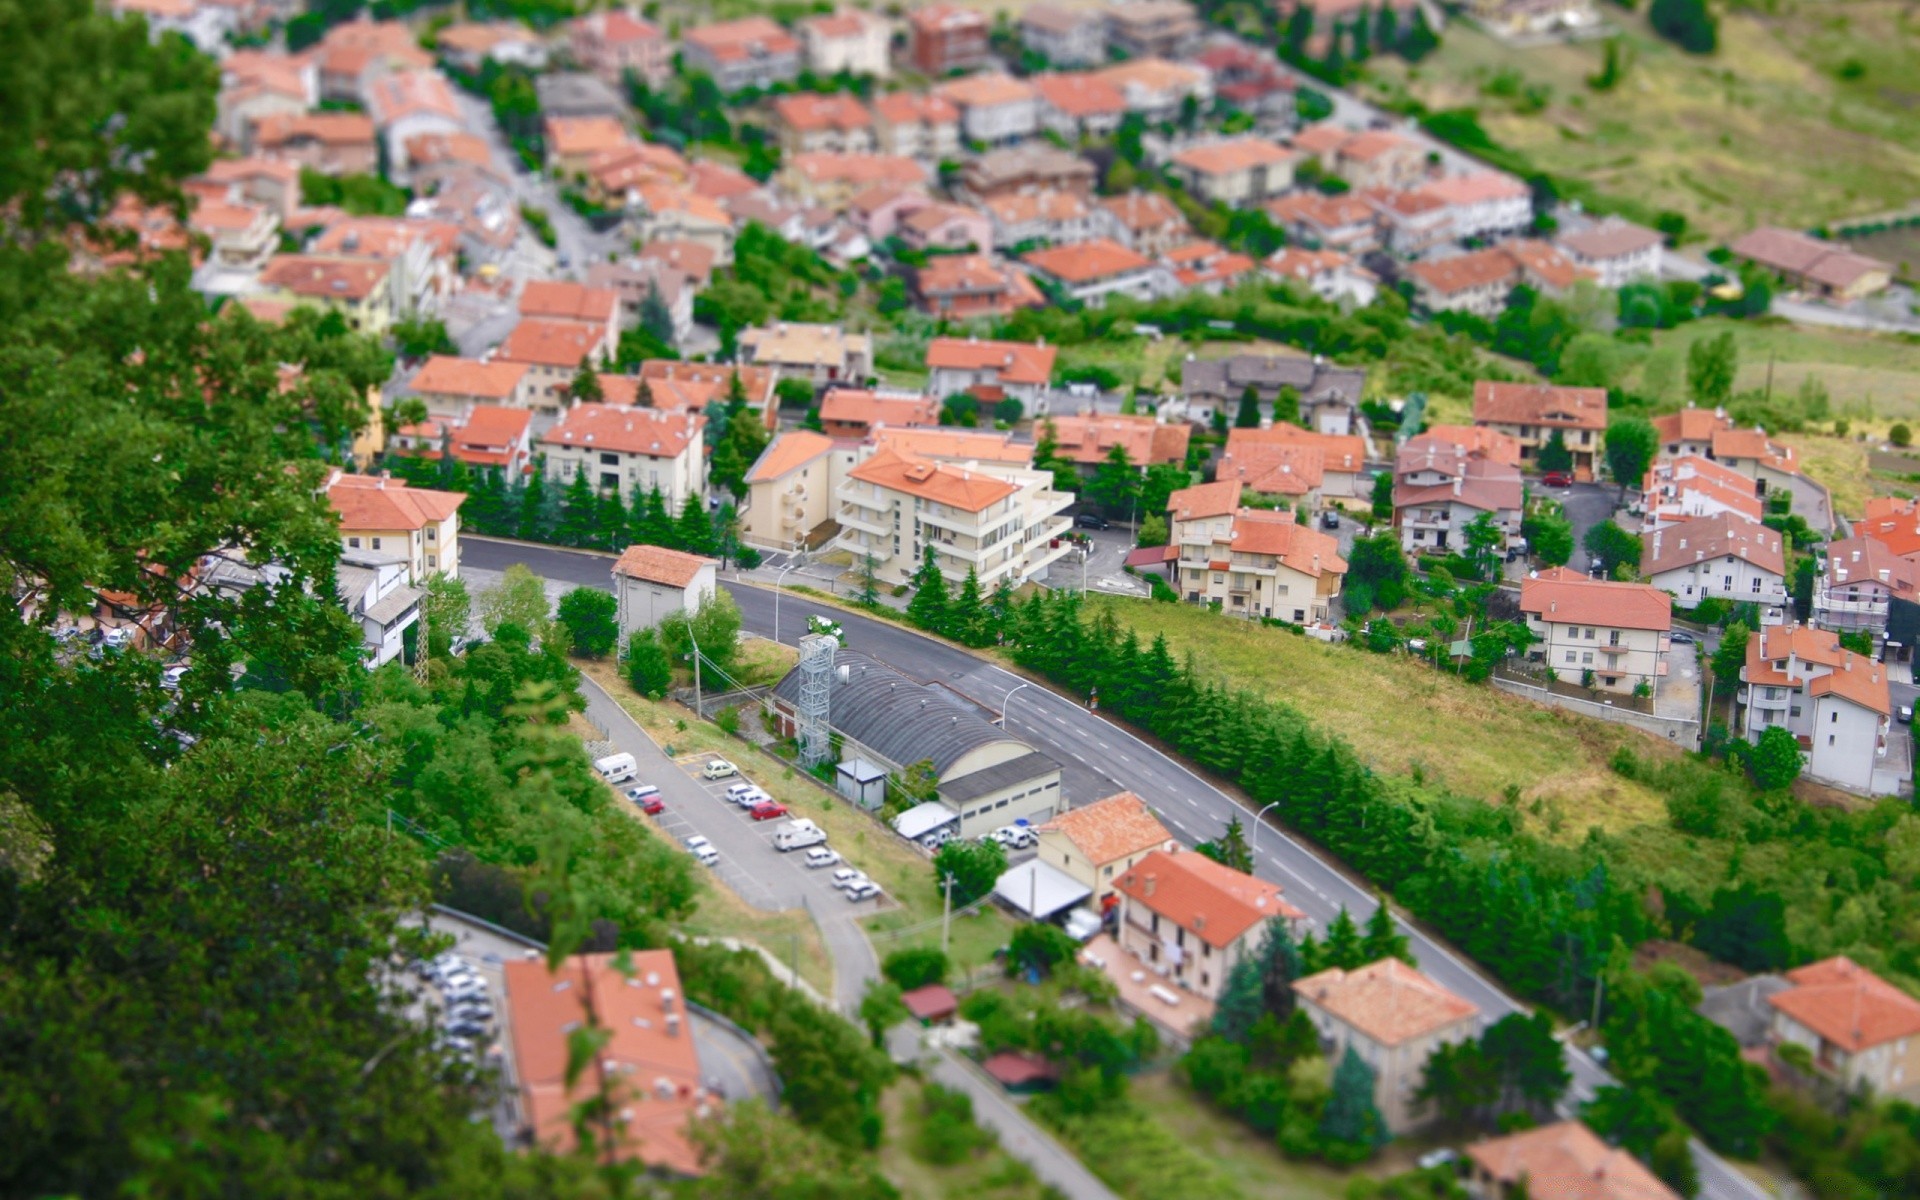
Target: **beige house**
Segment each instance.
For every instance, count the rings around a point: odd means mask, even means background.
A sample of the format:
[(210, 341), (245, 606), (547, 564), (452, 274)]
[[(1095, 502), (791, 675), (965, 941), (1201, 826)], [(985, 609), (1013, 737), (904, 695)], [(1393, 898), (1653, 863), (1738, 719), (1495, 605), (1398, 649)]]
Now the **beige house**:
[(780, 378), (808, 379), (818, 388), (833, 383), (863, 384), (872, 374), (872, 342), (867, 334), (850, 334), (834, 325), (779, 322), (774, 325), (740, 331), (737, 341), (741, 363), (777, 369)]
[(1401, 960), (1388, 958), (1350, 972), (1336, 967), (1296, 981), (1292, 985), (1300, 1004), (1337, 1058), (1350, 1046), (1375, 1075), (1375, 1101), (1389, 1131), (1397, 1135), (1418, 1126), (1428, 1114), (1418, 1113), (1413, 1102), (1428, 1058), (1441, 1045), (1470, 1039), (1477, 1034), (1479, 1009)]
[(1920, 1096), (1920, 1002), (1842, 955), (1785, 972), (1790, 988), (1767, 997), (1773, 1011), (1772, 1034), (1780, 1042), (1798, 1044), (1809, 1052), (1816, 1068), (1840, 1081), (1849, 1090), (1869, 1089), (1877, 1095), (1912, 1100)]
[(1672, 620), (1670, 596), (1650, 585), (1596, 580), (1581, 572), (1561, 567), (1540, 572), (1522, 583), (1520, 607), (1538, 643), (1528, 649), (1529, 658), (1546, 663), (1562, 681), (1577, 682), (1592, 671), (1595, 689), (1630, 694), (1643, 683), (1652, 689), (1667, 671), (1666, 655)]
[(1568, 1120), (1500, 1137), (1477, 1141), (1465, 1149), (1469, 1168), (1467, 1187), (1476, 1200), (1515, 1200), (1522, 1195), (1550, 1200), (1679, 1200), (1678, 1196), (1625, 1149), (1607, 1144), (1580, 1121)]
[(555, 487), (563, 488), (578, 474), (587, 474), (596, 495), (616, 491), (624, 504), (631, 505), (634, 496), (659, 488), (669, 512), (678, 512), (688, 503), (703, 504), (708, 469), (701, 435), (707, 420), (700, 413), (588, 403), (577, 405), (540, 438), (547, 476)]
[(335, 471), (328, 480), (327, 496), (339, 518), (343, 547), (354, 552), (362, 550), (398, 558), (406, 563), (410, 580), (418, 587), (434, 574), (458, 578), (460, 510), (466, 494), (412, 487), (388, 476), (364, 476)]
[(1332, 599), (1337, 596), (1348, 564), (1339, 554), (1338, 538), (1298, 524), (1291, 510), (1261, 510), (1240, 507), (1240, 483), (1231, 479), (1174, 491), (1169, 499), (1170, 539), (1178, 555), (1176, 588), (1189, 602), (1219, 606), (1224, 613), (1249, 618), (1272, 618), (1309, 625), (1328, 620)]
[(1038, 860), (1070, 876), (1093, 892), (1092, 902), (1103, 911), (1117, 903), (1117, 881), (1149, 853), (1160, 851), (1172, 854), (1179, 846), (1143, 799), (1131, 792), (1123, 792), (1062, 813), (1038, 829)]
[(813, 534), (833, 518), (835, 511), (834, 439), (808, 430), (788, 430), (776, 436), (744, 478), (749, 490), (746, 506), (740, 513), (743, 541), (768, 549), (791, 549), (808, 544)]
[(874, 150), (873, 115), (856, 97), (845, 94), (818, 95), (807, 92), (775, 97), (772, 107), (783, 153), (791, 155), (816, 152), (866, 154)]
[(528, 366), (522, 363), (477, 361), (449, 356), (437, 355), (430, 358), (406, 385), (407, 392), (421, 400), (432, 417), (461, 422), (478, 406), (529, 407), (532, 399)]
[(1272, 142), (1257, 137), (1242, 137), (1189, 148), (1173, 156), (1172, 165), (1187, 187), (1207, 202), (1238, 206), (1255, 205), (1289, 190), (1293, 182), (1293, 153)]
[(1211, 1001), (1217, 1001), (1235, 964), (1258, 951), (1272, 922), (1283, 920), (1297, 936), (1306, 915), (1283, 899), (1279, 886), (1242, 873), (1195, 852), (1153, 850), (1120, 875), (1114, 886), (1121, 899), (1117, 942), (1159, 979)]
[(843, 71), (852, 75), (884, 78), (890, 74), (889, 51), (892, 31), (890, 23), (883, 15), (846, 7), (834, 13), (806, 18), (798, 26), (807, 69), (820, 76), (833, 76)]
[(1072, 525), (1065, 513), (1074, 500), (1072, 494), (1054, 490), (1053, 474), (1002, 463), (949, 464), (903, 454), (885, 446), (851, 471), (836, 492), (841, 533), (837, 543), (858, 561), (870, 554), (876, 561), (876, 576), (889, 581), (906, 581), (921, 565), (925, 548), (933, 548), (935, 564), (950, 581), (959, 582), (972, 568), (987, 589), (1004, 579), (1018, 585), (1070, 551), (1062, 537)]
[(692, 612), (716, 593), (717, 560), (662, 547), (636, 544), (627, 548), (613, 566), (612, 577), (617, 603), (617, 623), (622, 644), (638, 630), (654, 628), (679, 612)]
[(877, 97), (873, 105), (876, 141), (881, 154), (925, 161), (938, 161), (955, 156), (959, 148), (959, 109), (949, 101), (937, 95), (900, 91)]
[(1475, 383), (1473, 423), (1511, 436), (1520, 444), (1523, 464), (1533, 464), (1556, 430), (1572, 455), (1574, 476), (1586, 480), (1594, 479), (1608, 418), (1606, 389), (1506, 383), (1482, 380)]
[(525, 365), (527, 372), (524, 385), (529, 405), (549, 421), (559, 415), (570, 401), (569, 390), (583, 360), (603, 365), (613, 354), (605, 325), (579, 321), (538, 317), (522, 317), (498, 349), (496, 362)]

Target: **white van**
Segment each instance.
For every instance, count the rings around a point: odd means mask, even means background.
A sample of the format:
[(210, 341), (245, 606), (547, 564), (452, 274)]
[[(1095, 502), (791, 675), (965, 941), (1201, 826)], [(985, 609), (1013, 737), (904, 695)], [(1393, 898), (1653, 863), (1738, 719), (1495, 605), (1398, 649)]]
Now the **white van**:
[(594, 766), (610, 784), (617, 784), (633, 780), (637, 775), (637, 761), (632, 753), (619, 753), (596, 760)]
[(810, 820), (802, 818), (792, 820), (774, 831), (773, 844), (778, 851), (785, 852), (823, 844), (826, 840), (826, 833)]

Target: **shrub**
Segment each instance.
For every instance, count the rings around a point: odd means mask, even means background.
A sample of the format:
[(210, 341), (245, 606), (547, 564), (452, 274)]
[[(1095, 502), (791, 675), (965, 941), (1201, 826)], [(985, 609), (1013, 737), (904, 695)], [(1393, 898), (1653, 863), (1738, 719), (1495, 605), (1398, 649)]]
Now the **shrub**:
[(911, 947), (889, 954), (882, 964), (882, 973), (905, 991), (933, 984), (943, 983), (947, 977), (950, 965), (947, 955), (939, 949), (931, 947)]
[(970, 1096), (935, 1084), (928, 1084), (922, 1092), (920, 1122), (912, 1142), (912, 1153), (923, 1162), (943, 1166), (956, 1164), (974, 1152), (992, 1143), (992, 1137), (975, 1122)]
[(1896, 423), (1889, 429), (1889, 440), (1893, 445), (1904, 448), (1912, 445), (1912, 433), (1910, 427), (1904, 423)]
[(738, 734), (741, 723), (738, 709), (733, 706), (727, 706), (719, 710), (714, 717), (715, 724), (725, 733), (731, 736)]

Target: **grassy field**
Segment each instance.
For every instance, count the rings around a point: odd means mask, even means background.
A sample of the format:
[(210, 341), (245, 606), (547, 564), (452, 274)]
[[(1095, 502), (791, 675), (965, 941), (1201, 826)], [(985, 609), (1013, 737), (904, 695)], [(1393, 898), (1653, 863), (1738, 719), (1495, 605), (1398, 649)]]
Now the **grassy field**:
[(977, 1151), (952, 1166), (937, 1166), (922, 1161), (911, 1150), (916, 1131), (920, 1128), (922, 1084), (912, 1076), (904, 1076), (881, 1097), (886, 1133), (878, 1152), (880, 1170), (908, 1200), (1046, 1200), (1047, 1190), (1028, 1169), (996, 1144)]
[(1527, 156), (1540, 170), (1591, 183), (1601, 194), (1629, 202), (1648, 214), (1668, 209), (1685, 215), (1696, 231), (1719, 239), (1766, 222), (1803, 227), (1902, 208), (1920, 193), (1920, 95), (1911, 66), (1920, 52), (1920, 27), (1909, 6), (1889, 0), (1778, 0), (1765, 8), (1720, 8), (1720, 49), (1710, 57), (1689, 56), (1651, 33), (1642, 16), (1605, 5), (1603, 18), (1618, 28), (1627, 66), (1616, 87), (1599, 93), (1586, 82), (1602, 70), (1602, 42), (1515, 49), (1459, 21), (1449, 26), (1439, 51), (1414, 68), (1396, 59), (1376, 59), (1369, 67), (1371, 92), (1384, 99), (1410, 94), (1431, 109), (1475, 108), (1495, 142)]
[(1629, 390), (1658, 400), (1664, 408), (1679, 408), (1686, 400), (1686, 359), (1693, 342), (1732, 331), (1740, 355), (1735, 392), (1771, 388), (1775, 396), (1793, 396), (1809, 378), (1825, 387), (1834, 416), (1844, 416), (1857, 423), (1920, 419), (1920, 339), (1835, 328), (1709, 318), (1659, 332), (1621, 383)]
[(1398, 774), (1418, 772), (1460, 794), (1498, 804), (1508, 788), (1518, 788), (1524, 817), (1542, 836), (1577, 842), (1591, 824), (1613, 831), (1665, 820), (1664, 802), (1646, 787), (1613, 774), (1607, 763), (1618, 746), (1631, 745), (1641, 754), (1662, 752), (1652, 739), (1631, 729), (1529, 703), (1482, 685), (1467, 684), (1419, 663), (1341, 646), (1329, 646), (1278, 630), (1229, 619), (1193, 606), (1153, 603), (1095, 595), (1090, 605), (1110, 608), (1146, 640), (1164, 631), (1176, 656), (1192, 653), (1203, 676), (1224, 680), (1296, 706), (1322, 729), (1345, 738), (1376, 770)]

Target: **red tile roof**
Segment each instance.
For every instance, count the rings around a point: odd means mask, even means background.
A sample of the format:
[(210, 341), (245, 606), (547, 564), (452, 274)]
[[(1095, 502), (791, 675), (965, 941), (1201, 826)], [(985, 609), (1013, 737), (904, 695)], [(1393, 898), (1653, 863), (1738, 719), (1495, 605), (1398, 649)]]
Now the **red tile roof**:
[(500, 360), (559, 368), (576, 367), (582, 359), (597, 352), (605, 340), (606, 327), (575, 321), (524, 316), (498, 350)]
[(677, 458), (699, 439), (707, 418), (697, 413), (583, 403), (568, 411), (559, 424), (542, 435), (542, 444), (643, 455), (654, 458)]
[(1502, 1137), (1481, 1140), (1467, 1147), (1467, 1156), (1505, 1189), (1524, 1183), (1529, 1195), (1546, 1200), (1677, 1200), (1681, 1199), (1625, 1149), (1608, 1145), (1579, 1121), (1568, 1120)]
[(827, 393), (820, 404), (820, 418), (824, 423), (902, 426), (938, 426), (940, 403), (933, 398), (920, 396), (881, 396), (867, 389), (835, 388)]
[(1292, 152), (1264, 139), (1243, 137), (1190, 148), (1175, 155), (1173, 161), (1178, 165), (1205, 175), (1226, 175), (1261, 167), (1272, 166), (1290, 161), (1294, 156)]
[(777, 479), (802, 466), (817, 460), (832, 451), (834, 440), (822, 434), (806, 430), (788, 430), (779, 434), (765, 450), (746, 475), (745, 480), (749, 484)]
[(449, 356), (436, 355), (429, 358), (407, 386), (412, 393), (483, 397), (502, 401), (512, 396), (528, 370), (527, 364), (510, 362), (482, 362)]
[(1520, 384), (1482, 380), (1475, 383), (1473, 412), (1475, 424), (1522, 424), (1604, 431), (1607, 421), (1607, 396), (1604, 388)]
[(1234, 516), (1229, 544), (1233, 552), (1272, 557), (1290, 569), (1316, 579), (1323, 574), (1344, 575), (1348, 569), (1347, 561), (1340, 555), (1337, 537), (1298, 523), (1293, 512), (1241, 508)]
[(1399, 959), (1386, 958), (1350, 972), (1336, 967), (1293, 982), (1294, 992), (1345, 1024), (1381, 1044), (1390, 1047), (1445, 1031), (1470, 1021), (1480, 1012), (1476, 1006)]
[(340, 528), (344, 531), (420, 530), (452, 517), (466, 499), (466, 494), (410, 487), (404, 481), (381, 476), (360, 476), (341, 473), (329, 480), (328, 497), (340, 519)]
[(1165, 424), (1148, 415), (1106, 414), (1050, 416), (1045, 421), (1052, 427), (1059, 451), (1066, 458), (1083, 465), (1096, 465), (1105, 461), (1115, 445), (1124, 448), (1131, 464), (1137, 468), (1157, 463), (1184, 463), (1193, 427), (1185, 423)]
[(1693, 518), (1667, 528), (1656, 530), (1643, 538), (1642, 574), (1649, 577), (1674, 569), (1731, 555), (1770, 573), (1785, 576), (1784, 546), (1779, 532), (1731, 512), (1711, 516)]
[(904, 455), (884, 445), (864, 462), (849, 472), (848, 477), (976, 514), (1017, 493), (1017, 485), (997, 477), (925, 459)]
[(556, 280), (533, 280), (526, 284), (519, 299), (519, 312), (524, 316), (561, 319), (595, 324), (610, 322), (619, 308), (619, 294), (614, 290), (588, 287), (578, 283)]
[(1169, 495), (1168, 510), (1174, 521), (1186, 521), (1231, 514), (1239, 510), (1242, 487), (1235, 479), (1222, 479), (1213, 483), (1197, 485), (1175, 490)]
[(1115, 887), (1129, 900), (1183, 928), (1216, 949), (1225, 948), (1259, 924), (1276, 917), (1291, 921), (1305, 916), (1282, 898), (1280, 886), (1236, 871), (1194, 852), (1156, 850), (1137, 862), (1115, 881)]
[(1044, 74), (1034, 77), (1030, 82), (1045, 104), (1070, 117), (1078, 119), (1105, 114), (1123, 114), (1126, 110), (1125, 98), (1118, 88), (1090, 73)]
[(1551, 577), (1544, 575), (1522, 581), (1520, 610), (1551, 624), (1575, 624), (1610, 628), (1670, 631), (1672, 623), (1672, 602), (1668, 592), (1643, 584), (1595, 580), (1575, 572), (1561, 572)]
[(725, 62), (742, 60), (754, 55), (771, 56), (799, 53), (799, 43), (780, 26), (765, 16), (755, 16), (733, 21), (706, 25), (687, 30), (683, 34), (683, 42), (702, 48), (717, 61)]
[(1408, 273), (1434, 291), (1444, 296), (1513, 281), (1518, 271), (1518, 262), (1500, 246), (1470, 251), (1449, 258), (1422, 260), (1408, 267)]
[(1151, 267), (1151, 260), (1109, 239), (1101, 238), (1073, 245), (1047, 248), (1032, 251), (1023, 256), (1023, 261), (1048, 274), (1070, 284), (1091, 283)]
[(1852, 1055), (1897, 1039), (1920, 1036), (1920, 1003), (1862, 966), (1841, 955), (1786, 972), (1786, 978), (1794, 987), (1770, 996), (1768, 1003)]
[(1098, 867), (1147, 850), (1172, 848), (1173, 838), (1143, 799), (1128, 790), (1059, 814), (1039, 828), (1040, 833), (1060, 832), (1091, 865)]
[(1692, 442), (1709, 443), (1718, 431), (1732, 429), (1732, 422), (1723, 411), (1702, 409), (1690, 405), (1680, 411), (1650, 418), (1662, 442)]
[(872, 121), (871, 113), (856, 97), (839, 93), (829, 94), (798, 93), (776, 97), (773, 106), (776, 116), (784, 123), (797, 130), (808, 132), (830, 129), (845, 131), (870, 128)]
[(945, 368), (975, 371), (996, 369), (1002, 383), (1045, 385), (1050, 381), (1058, 353), (1057, 347), (1015, 342), (983, 341), (972, 338), (936, 337), (928, 345), (925, 362), (930, 370)]
[(390, 264), (384, 261), (353, 258), (332, 258), (302, 255), (275, 255), (259, 275), (260, 284), (268, 288), (278, 288), (307, 298), (360, 301), (369, 297), (389, 274)]
[(663, 547), (641, 544), (628, 546), (613, 566), (613, 574), (684, 589), (696, 580), (704, 568), (718, 566), (717, 560)]

